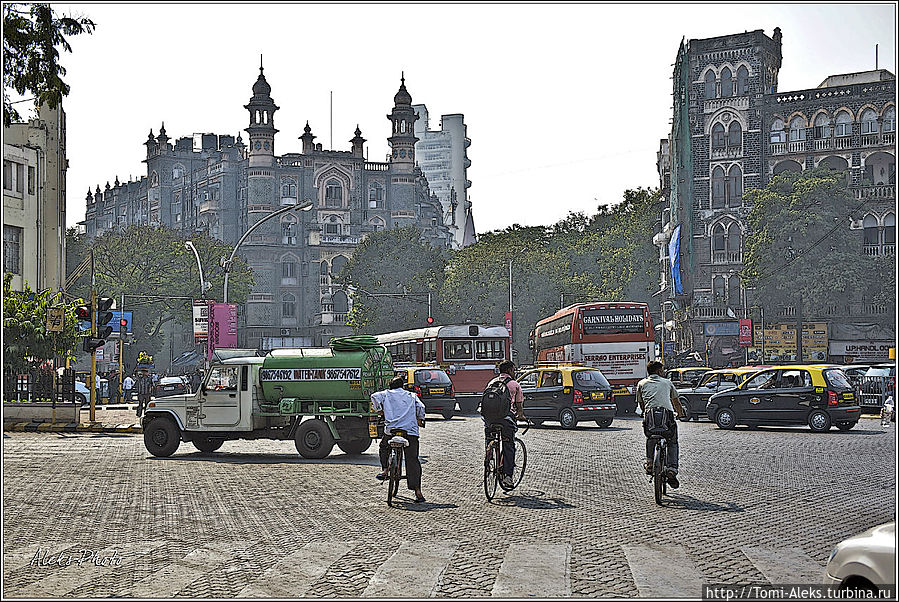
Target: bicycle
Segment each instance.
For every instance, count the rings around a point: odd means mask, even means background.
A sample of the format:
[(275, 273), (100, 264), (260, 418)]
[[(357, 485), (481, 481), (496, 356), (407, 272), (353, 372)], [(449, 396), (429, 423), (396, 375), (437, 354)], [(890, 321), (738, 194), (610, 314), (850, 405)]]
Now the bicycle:
[[(490, 424), (490, 438), (485, 449), (484, 476), (483, 482), (485, 494), (488, 501), (492, 500), (496, 494), (497, 486), (507, 492), (511, 491), (519, 485), (523, 477), (527, 462), (527, 451), (524, 442), (516, 436), (513, 440), (515, 447), (515, 460), (512, 477), (512, 486), (508, 487), (502, 482), (503, 470), (503, 451), (504, 443), (502, 437), (502, 426), (498, 424)], [(526, 434), (531, 423), (528, 419), (527, 426), (521, 435)]]
[(409, 446), (409, 441), (405, 438), (408, 432), (398, 429), (392, 429), (390, 433), (394, 436), (388, 442), (391, 448), (387, 465), (387, 483), (388, 487), (387, 494), (387, 505), (392, 507), (392, 502), (398, 491), (400, 479), (405, 478), (402, 474), (402, 467), (404, 452), (404, 448)]
[(667, 493), (667, 440), (664, 435), (658, 434), (654, 434), (649, 437), (654, 441), (653, 454), (653, 458), (650, 478), (653, 482), (655, 500), (658, 505), (662, 505), (662, 496)]

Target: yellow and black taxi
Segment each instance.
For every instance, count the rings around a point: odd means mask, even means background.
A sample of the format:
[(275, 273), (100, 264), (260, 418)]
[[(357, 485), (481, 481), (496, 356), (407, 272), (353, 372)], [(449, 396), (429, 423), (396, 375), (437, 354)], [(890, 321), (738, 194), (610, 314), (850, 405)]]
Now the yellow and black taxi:
[(612, 424), (617, 409), (611, 386), (600, 370), (586, 366), (563, 364), (552, 364), (521, 371), (516, 379), (521, 386), (524, 398), (524, 414), (537, 426), (547, 421), (560, 423), (563, 428), (570, 429), (575, 427), (579, 421), (593, 420), (602, 429)]
[(402, 365), (395, 367), (395, 374), (406, 379), (404, 388), (417, 394), (425, 406), (426, 413), (439, 413), (446, 419), (450, 419), (454, 414), (456, 402), (454, 389), (451, 380), (445, 371), (438, 366), (428, 365)]
[(673, 383), (675, 387), (696, 387), (705, 373), (713, 370), (709, 367), (695, 366), (683, 367), (668, 369), (665, 377)]
[(679, 419), (682, 421), (697, 420), (707, 416), (706, 411), (707, 403), (712, 395), (735, 387), (748, 377), (758, 371), (758, 367), (742, 367), (712, 370), (704, 372), (698, 384), (694, 387), (676, 389), (685, 414)]
[(842, 431), (849, 430), (856, 425), (860, 417), (860, 407), (853, 387), (845, 373), (838, 366), (818, 364), (774, 366), (760, 370), (732, 389), (712, 395), (707, 406), (707, 416), (723, 429), (731, 429), (740, 423), (751, 426), (762, 425), (799, 425), (806, 424), (815, 432), (825, 432), (834, 425)]

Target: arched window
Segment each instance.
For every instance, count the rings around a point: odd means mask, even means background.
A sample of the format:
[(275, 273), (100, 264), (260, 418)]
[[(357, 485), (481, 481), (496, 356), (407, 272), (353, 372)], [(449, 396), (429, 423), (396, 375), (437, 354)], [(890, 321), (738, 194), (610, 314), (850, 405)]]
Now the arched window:
[(338, 275), (345, 265), (347, 264), (348, 260), (344, 255), (338, 255), (332, 259), (331, 266), (331, 275), (334, 276)]
[(728, 129), (727, 146), (730, 147), (742, 147), (742, 129), (739, 123), (735, 120), (731, 122), (731, 123)]
[(720, 123), (716, 123), (712, 129), (712, 149), (721, 149), (725, 148), (726, 144), (725, 127)]
[(323, 260), (322, 260), (320, 264), (320, 275), (325, 276), (329, 275), (329, 266), (327, 261)]
[(739, 276), (733, 275), (728, 279), (728, 304), (733, 307), (738, 307), (741, 305), (740, 300), (741, 293), (740, 288), (740, 280)]
[(332, 215), (327, 220), (324, 225), (324, 234), (326, 235), (335, 236), (340, 235), (341, 232), (340, 223), (337, 217)]
[(878, 132), (877, 115), (873, 110), (869, 108), (864, 111), (861, 116), (861, 134), (875, 134)]
[(777, 176), (785, 172), (797, 172), (797, 173), (802, 171), (802, 166), (798, 162), (791, 160), (785, 160), (787, 161), (782, 161), (776, 164), (773, 169), (773, 175)]
[(296, 318), (296, 299), (294, 295), (288, 293), (282, 296), (282, 318)]
[(369, 189), (369, 208), (375, 209), (376, 208), (383, 208), (383, 202), (384, 198), (383, 196), (384, 188), (378, 183), (373, 183)]
[(406, 131), (406, 121), (404, 120), (401, 121), (400, 133), (405, 133)]
[(374, 232), (378, 232), (379, 231), (384, 230), (385, 226), (384, 220), (378, 217), (374, 217), (369, 222)]
[(297, 185), (294, 180), (290, 179), (283, 179), (281, 185), (281, 194), (282, 198), (290, 198), (297, 199)]
[(741, 245), (742, 241), (741, 236), (741, 231), (739, 226), (735, 221), (728, 227), (727, 240), (727, 244), (728, 260), (734, 262), (741, 261)]
[(725, 207), (725, 173), (723, 168), (717, 165), (712, 172), (712, 201), (711, 205), (713, 209)]
[(348, 313), (348, 299), (346, 294), (343, 291), (339, 290), (334, 293), (333, 298), (333, 311), (336, 313)]
[(797, 116), (790, 122), (789, 139), (791, 142), (796, 141), (801, 141), (806, 139), (806, 122), (802, 117)]
[(706, 99), (712, 99), (716, 97), (716, 77), (715, 73), (711, 68), (706, 72), (705, 76), (704, 95)]
[(733, 96), (733, 86), (732, 73), (729, 68), (725, 67), (721, 72), (721, 97), (729, 97)]
[(282, 271), (282, 281), (285, 279), (296, 279), (297, 268), (297, 264), (294, 257), (286, 257), (282, 259), (281, 263)]
[(325, 207), (341, 207), (343, 202), (342, 191), (342, 187), (339, 181), (335, 179), (327, 180), (325, 194)]
[(726, 242), (727, 232), (723, 225), (720, 223), (714, 226), (712, 234), (712, 259), (713, 263), (722, 263), (725, 261), (726, 253)]
[(749, 95), (749, 73), (746, 67), (741, 65), (738, 69), (736, 74), (737, 90), (737, 95)]
[(728, 206), (731, 207), (739, 207), (742, 203), (742, 193), (743, 189), (742, 182), (742, 173), (741, 168), (737, 165), (733, 165), (728, 172), (727, 190)]
[(895, 246), (895, 214), (889, 213), (884, 218), (883, 222), (884, 226), (883, 231), (883, 241), (884, 245), (888, 245)]
[(832, 130), (830, 118), (826, 114), (822, 113), (817, 115), (814, 122), (814, 139), (823, 139), (830, 138)]
[(836, 122), (835, 135), (839, 137), (847, 136), (851, 136), (851, 125), (852, 119), (848, 112), (842, 111), (837, 114), (835, 122)]
[(782, 143), (786, 141), (786, 138), (784, 128), (784, 122), (780, 119), (775, 119), (771, 126), (770, 141), (772, 143)]
[(287, 216), (281, 221), (282, 241), (283, 244), (296, 244), (297, 228), (296, 218), (293, 216)]
[(178, 179), (183, 177), (185, 170), (182, 164), (176, 164), (172, 170), (172, 179)]
[(726, 291), (725, 277), (718, 275), (713, 278), (713, 291), (715, 303), (722, 304), (720, 303), (725, 303), (726, 299), (725, 297)]
[(865, 216), (863, 221), (864, 235), (864, 245), (871, 246), (879, 245), (879, 236), (876, 218), (871, 214)]
[(890, 107), (884, 112), (883, 121), (883, 132), (895, 132), (895, 107)]

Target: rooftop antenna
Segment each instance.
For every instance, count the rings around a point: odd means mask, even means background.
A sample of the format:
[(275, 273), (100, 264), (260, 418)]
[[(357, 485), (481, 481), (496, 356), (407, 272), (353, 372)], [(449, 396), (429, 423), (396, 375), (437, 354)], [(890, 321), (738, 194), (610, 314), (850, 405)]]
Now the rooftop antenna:
[(879, 70), (879, 44), (875, 44), (875, 70)]
[(333, 142), (333, 91), (330, 91), (330, 147), (332, 151), (334, 149)]

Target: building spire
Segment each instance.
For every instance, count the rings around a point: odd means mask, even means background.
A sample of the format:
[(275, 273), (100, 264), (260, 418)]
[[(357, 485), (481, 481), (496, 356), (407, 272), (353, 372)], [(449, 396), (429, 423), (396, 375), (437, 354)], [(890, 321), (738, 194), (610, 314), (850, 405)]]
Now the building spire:
[(264, 73), (263, 72), (263, 56), (264, 55), (260, 54), (260, 74)]

